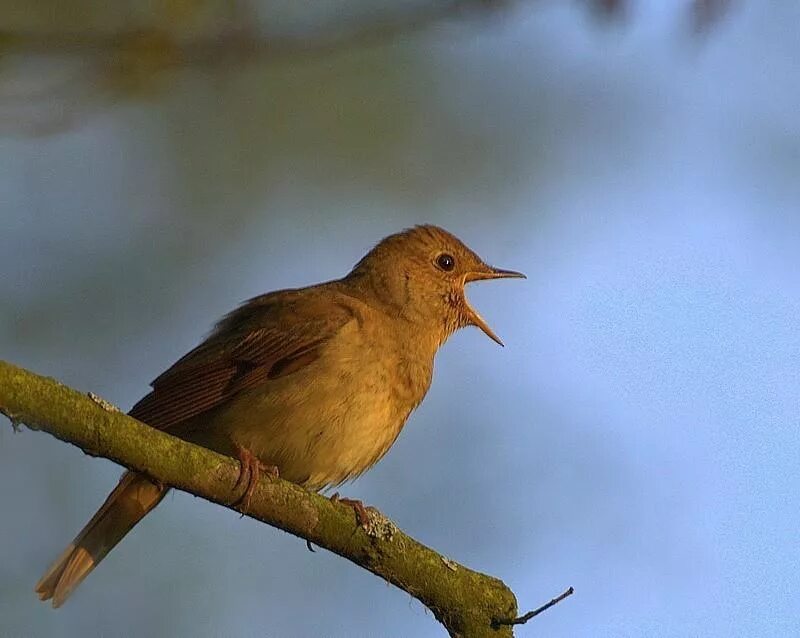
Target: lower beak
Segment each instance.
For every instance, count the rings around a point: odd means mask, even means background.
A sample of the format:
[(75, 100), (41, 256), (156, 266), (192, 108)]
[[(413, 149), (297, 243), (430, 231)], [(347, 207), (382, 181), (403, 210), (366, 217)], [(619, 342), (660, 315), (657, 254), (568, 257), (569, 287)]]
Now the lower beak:
[[(487, 267), (486, 270), (471, 272), (466, 274), (464, 281), (466, 283), (474, 281), (510, 278), (527, 278), (524, 274), (516, 271)], [(490, 338), (501, 346), (504, 346), (503, 342), (489, 326), (476, 310), (467, 302), (466, 306), (468, 323), (479, 328)]]

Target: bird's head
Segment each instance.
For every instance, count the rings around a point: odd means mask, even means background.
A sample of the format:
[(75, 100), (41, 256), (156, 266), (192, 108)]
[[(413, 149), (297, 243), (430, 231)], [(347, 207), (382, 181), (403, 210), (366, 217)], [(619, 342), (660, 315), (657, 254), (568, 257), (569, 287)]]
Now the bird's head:
[(358, 263), (348, 277), (371, 292), (387, 310), (419, 326), (420, 330), (430, 330), (440, 346), (456, 329), (471, 325), (476, 326), (497, 343), (504, 345), (466, 298), (465, 285), (471, 281), (507, 278), (524, 278), (523, 273), (491, 267), (455, 236), (441, 228), (430, 224), (412, 228), (385, 238)]

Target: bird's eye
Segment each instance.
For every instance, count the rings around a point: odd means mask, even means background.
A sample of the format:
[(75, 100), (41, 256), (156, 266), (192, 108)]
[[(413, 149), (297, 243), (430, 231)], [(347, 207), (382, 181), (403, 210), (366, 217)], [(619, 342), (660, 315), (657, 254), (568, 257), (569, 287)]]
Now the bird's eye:
[(442, 270), (448, 272), (453, 270), (455, 266), (455, 260), (453, 256), (446, 253), (441, 253), (436, 259), (436, 265)]

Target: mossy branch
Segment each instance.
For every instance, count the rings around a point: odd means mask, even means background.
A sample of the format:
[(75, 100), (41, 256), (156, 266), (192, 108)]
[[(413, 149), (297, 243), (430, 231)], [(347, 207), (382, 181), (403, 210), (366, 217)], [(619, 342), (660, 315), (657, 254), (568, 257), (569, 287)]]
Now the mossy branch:
[[(370, 508), (370, 527), (366, 530), (356, 525), (353, 509), (283, 480), (263, 477), (255, 489), (246, 515), (279, 528), (348, 559), (408, 593), (425, 605), (452, 636), (501, 638), (513, 636), (511, 623), (517, 616), (516, 599), (510, 589), (499, 579), (473, 571), (454, 562), (409, 537), (378, 512)], [(184, 441), (133, 419), (97, 397), (81, 393), (53, 380), (0, 361), (0, 410), (16, 426), (22, 422), (31, 429), (45, 431), (93, 456), (105, 457), (159, 481), (231, 509), (236, 496), (234, 489), (240, 471), (236, 460)]]

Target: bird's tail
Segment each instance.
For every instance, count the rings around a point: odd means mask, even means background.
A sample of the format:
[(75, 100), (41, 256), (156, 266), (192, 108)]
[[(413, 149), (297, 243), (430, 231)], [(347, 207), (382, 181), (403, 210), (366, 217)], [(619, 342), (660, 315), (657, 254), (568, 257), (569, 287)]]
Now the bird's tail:
[(142, 474), (126, 472), (115, 489), (111, 492), (102, 506), (73, 541), (51, 566), (37, 584), (35, 589), (41, 600), (53, 599), (53, 607), (59, 607), (91, 571), (122, 538), (148, 513), (163, 499), (168, 488), (155, 483)]

